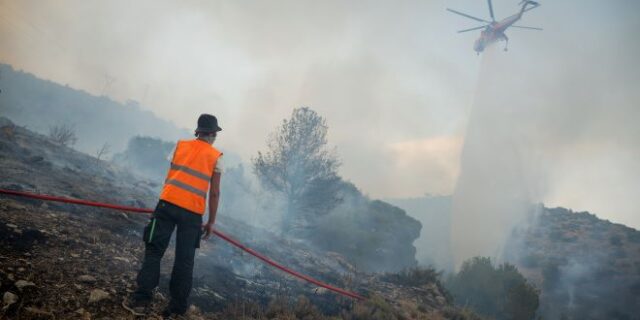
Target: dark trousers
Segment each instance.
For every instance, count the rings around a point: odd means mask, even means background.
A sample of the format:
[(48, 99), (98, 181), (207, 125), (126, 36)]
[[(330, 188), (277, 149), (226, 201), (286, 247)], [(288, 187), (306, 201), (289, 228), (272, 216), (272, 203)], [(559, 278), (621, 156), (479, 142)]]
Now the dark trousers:
[(171, 299), (169, 307), (173, 312), (184, 313), (188, 306), (187, 302), (192, 286), (192, 278), (195, 253), (195, 249), (199, 247), (201, 234), (202, 216), (191, 212), (175, 205), (161, 200), (158, 204), (149, 223), (144, 229), (145, 253), (142, 267), (137, 277), (137, 288), (133, 298), (140, 301), (151, 301), (153, 289), (158, 286), (160, 273), (160, 263), (168, 245), (174, 229), (177, 225), (175, 257), (170, 283), (170, 291)]

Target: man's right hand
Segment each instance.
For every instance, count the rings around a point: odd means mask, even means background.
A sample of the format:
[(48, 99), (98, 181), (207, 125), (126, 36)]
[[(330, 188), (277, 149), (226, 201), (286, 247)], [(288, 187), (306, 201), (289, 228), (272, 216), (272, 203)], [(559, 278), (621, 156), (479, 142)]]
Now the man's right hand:
[(203, 232), (203, 240), (208, 240), (213, 232), (214, 228), (212, 223), (206, 222), (208, 223), (203, 224), (202, 228)]

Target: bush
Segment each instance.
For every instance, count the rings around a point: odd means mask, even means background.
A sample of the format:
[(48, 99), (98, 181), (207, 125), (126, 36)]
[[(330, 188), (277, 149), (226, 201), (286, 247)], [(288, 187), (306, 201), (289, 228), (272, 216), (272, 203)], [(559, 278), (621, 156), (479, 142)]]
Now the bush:
[(308, 298), (300, 295), (294, 305), (288, 298), (283, 296), (279, 296), (274, 298), (270, 301), (264, 314), (269, 319), (273, 319), (292, 320), (296, 319), (311, 320), (323, 320), (325, 318), (316, 306), (311, 303)]
[(175, 143), (167, 142), (157, 138), (140, 136), (135, 136), (130, 139), (128, 143), (127, 149), (123, 152), (114, 156), (114, 161), (134, 168), (137, 172), (157, 181), (161, 181), (166, 175), (169, 168), (170, 160)]
[(453, 296), (457, 305), (468, 307), (480, 314), (498, 319), (520, 319), (527, 320), (533, 318), (539, 305), (539, 293), (518, 271), (515, 266), (505, 263), (497, 267), (493, 265), (490, 258), (482, 257), (476, 257), (464, 262), (460, 271), (449, 278), (445, 284)]
[(610, 244), (614, 246), (620, 246), (622, 244), (622, 240), (620, 236), (618, 235), (612, 235), (609, 239)]
[(467, 308), (446, 307), (442, 313), (445, 319), (458, 320), (484, 320), (485, 318), (480, 317), (471, 310)]
[(347, 320), (393, 320), (400, 319), (400, 317), (391, 305), (385, 301), (382, 297), (375, 295), (365, 301), (356, 303), (352, 309), (352, 310), (342, 313), (340, 318)]
[(397, 273), (386, 273), (380, 278), (384, 281), (400, 285), (418, 287), (430, 284), (435, 284), (439, 290), (444, 296), (448, 302), (452, 302), (453, 298), (442, 283), (441, 279), (442, 275), (442, 271), (437, 271), (432, 267), (416, 267), (405, 269)]
[(50, 139), (59, 144), (66, 146), (70, 146), (74, 145), (77, 141), (76, 130), (74, 126), (67, 124), (59, 124), (49, 128), (49, 135)]
[(441, 276), (441, 272), (436, 271), (433, 267), (416, 267), (414, 268), (409, 268), (397, 273), (387, 273), (382, 276), (382, 280), (393, 283), (405, 286), (413, 286), (417, 287), (432, 283), (436, 283), (439, 282)]

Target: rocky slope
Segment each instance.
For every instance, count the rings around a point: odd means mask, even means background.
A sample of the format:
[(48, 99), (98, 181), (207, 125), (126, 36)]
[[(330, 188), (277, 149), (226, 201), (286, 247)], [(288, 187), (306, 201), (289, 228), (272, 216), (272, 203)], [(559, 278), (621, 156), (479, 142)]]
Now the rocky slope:
[[(576, 212), (562, 208), (547, 208), (540, 205), (531, 207), (530, 219), (514, 231), (504, 250), (504, 260), (517, 266), (520, 272), (540, 290), (540, 306), (537, 313), (545, 319), (638, 319), (640, 300), (640, 231), (601, 219), (588, 212)], [(416, 199), (394, 199), (388, 201), (402, 208), (422, 222), (425, 232), (415, 244), (423, 254), (420, 258), (421, 262), (433, 263), (445, 269), (438, 261), (446, 261), (441, 253), (449, 252), (448, 228), (435, 229), (450, 222), (450, 197), (424, 197)], [(430, 237), (433, 241), (422, 241)]]
[(419, 239), (414, 242), (417, 250), (416, 258), (420, 265), (431, 265), (438, 269), (450, 271), (454, 270), (452, 250), (450, 245), (451, 215), (452, 196), (431, 196), (427, 195), (422, 197), (408, 198), (384, 199), (388, 202), (405, 210), (408, 215), (416, 219), (421, 223), (422, 227)]
[[(4, 297), (0, 317), (15, 319), (111, 319), (134, 318), (119, 305), (123, 298), (132, 290), (142, 254), (141, 231), (148, 217), (143, 215), (5, 196), (0, 196), (0, 293)], [(302, 282), (271, 268), (219, 239), (203, 243), (196, 259), (191, 309), (187, 318), (194, 319), (326, 319), (331, 317), (347, 319), (464, 319), (471, 316), (451, 307), (440, 287), (433, 283), (412, 287), (382, 281), (379, 276), (359, 273), (338, 254), (320, 251), (300, 243), (295, 243), (228, 217), (221, 218), (217, 227), (249, 246), (294, 269), (322, 280), (371, 297), (368, 301), (358, 303)], [(145, 207), (152, 207), (156, 200), (154, 185), (110, 164), (51, 142), (45, 137), (15, 125), (4, 118), (0, 119), (0, 187), (70, 197)], [(171, 246), (163, 262), (161, 283), (154, 308), (157, 313), (166, 302), (168, 278), (173, 254)]]
[(575, 212), (562, 208), (553, 209), (538, 207), (532, 216), (533, 220), (529, 226), (515, 231), (510, 246), (506, 248), (507, 259), (516, 262), (520, 270), (541, 289), (541, 305), (539, 312), (544, 318), (553, 319), (640, 319), (640, 232), (632, 228), (602, 220), (587, 212)]

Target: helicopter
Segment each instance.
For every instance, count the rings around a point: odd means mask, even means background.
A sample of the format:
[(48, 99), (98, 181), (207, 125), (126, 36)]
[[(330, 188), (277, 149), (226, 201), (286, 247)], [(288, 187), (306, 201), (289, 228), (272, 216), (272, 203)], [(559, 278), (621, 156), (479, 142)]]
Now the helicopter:
[(517, 13), (499, 21), (495, 20), (492, 3), (492, 0), (487, 0), (491, 21), (472, 16), (449, 8), (445, 9), (455, 14), (463, 16), (470, 19), (485, 23), (485, 25), (457, 31), (460, 33), (482, 29), (480, 36), (474, 43), (474, 49), (478, 55), (488, 46), (494, 42), (502, 40), (506, 42), (504, 49), (505, 52), (509, 49), (507, 48), (509, 39), (505, 33), (506, 29), (510, 28), (517, 28), (542, 31), (542, 28), (523, 26), (514, 25), (514, 23), (521, 19), (524, 13), (540, 6), (538, 2), (526, 0), (519, 3), (522, 5), (521, 10)]

